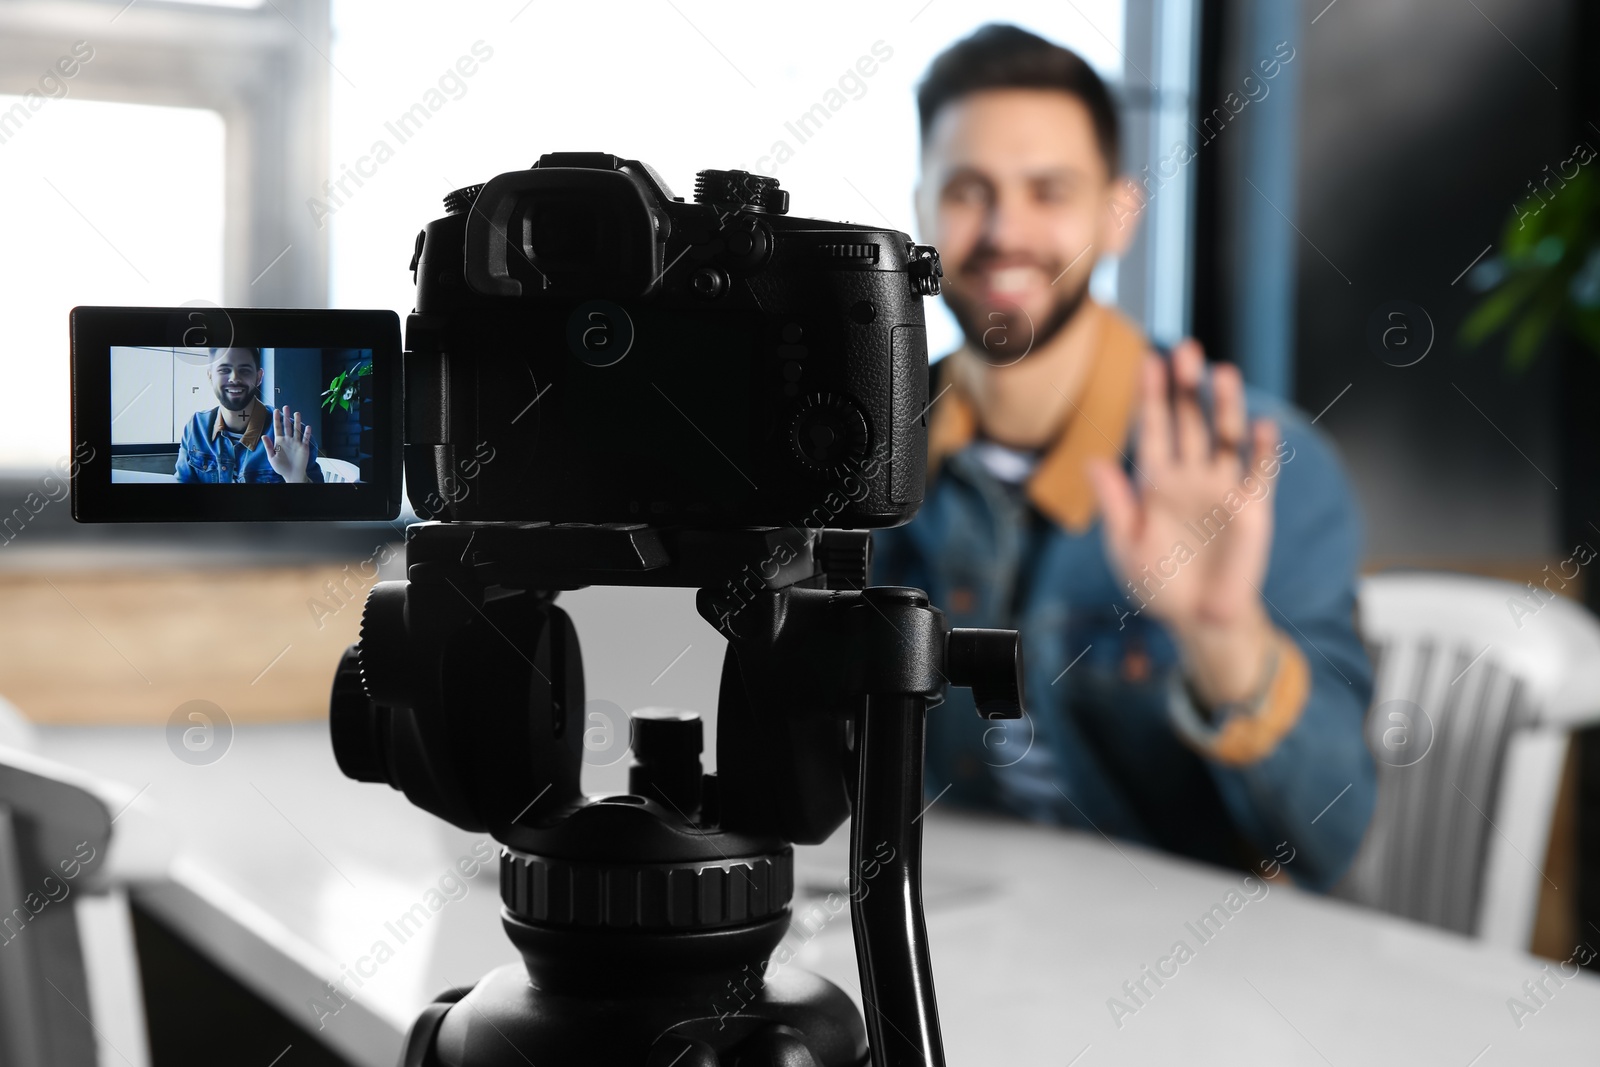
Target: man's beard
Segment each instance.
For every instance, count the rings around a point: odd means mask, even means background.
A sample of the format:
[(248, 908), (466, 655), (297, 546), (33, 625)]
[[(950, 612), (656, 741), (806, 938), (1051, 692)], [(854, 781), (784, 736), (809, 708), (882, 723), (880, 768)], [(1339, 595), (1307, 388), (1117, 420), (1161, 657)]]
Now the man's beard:
[(237, 398), (229, 397), (223, 385), (214, 385), (214, 391), (222, 406), (231, 411), (241, 411), (246, 409), (254, 399), (255, 389), (246, 389)]
[(984, 310), (949, 286), (944, 289), (944, 300), (960, 327), (969, 347), (975, 355), (994, 366), (1006, 366), (1018, 362), (1029, 353), (1044, 347), (1070, 322), (1089, 295), (1088, 277), (1075, 289), (1062, 291), (1042, 320), (1036, 323), (1019, 307), (1000, 307)]

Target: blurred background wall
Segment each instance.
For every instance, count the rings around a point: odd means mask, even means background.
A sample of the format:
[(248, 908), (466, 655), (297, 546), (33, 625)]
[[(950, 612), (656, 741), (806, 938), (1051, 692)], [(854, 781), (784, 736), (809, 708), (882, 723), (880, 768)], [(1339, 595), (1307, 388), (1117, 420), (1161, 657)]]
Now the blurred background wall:
[[(1539, 585), (1581, 542), (1600, 543), (1594, 400), (1600, 380), (1596, 351), (1553, 314), (1546, 332), (1514, 361), (1507, 350), (1516, 320), (1486, 341), (1469, 344), (1470, 318), (1508, 278), (1503, 238), (1573, 176), (1574, 150), (1600, 148), (1592, 57), (1597, 26), (1593, 5), (1554, 0), (1272, 4), (1264, 0), (1212, 0), (1202, 5), (1201, 45), (1200, 108), (1222, 97), (1287, 17), (1296, 32), (1298, 101), (1293, 122), (1262, 108), (1239, 117), (1254, 124), (1199, 160), (1193, 326), (1210, 351), (1240, 358), (1249, 379), (1290, 397), (1338, 443), (1365, 515), (1368, 571), (1399, 567), (1464, 571)], [(1568, 872), (1570, 894), (1550, 911), (1570, 907), (1578, 931), (1600, 913), (1600, 732), (1581, 731), (1568, 762), (1549, 863)], [(1591, 256), (1592, 222), (1545, 246), (1551, 256)], [(1597, 585), (1582, 571), (1549, 587), (1595, 606)], [(1292, 178), (1267, 195), (1275, 160), (1291, 160)], [(1552, 945), (1577, 932), (1565, 927)]]

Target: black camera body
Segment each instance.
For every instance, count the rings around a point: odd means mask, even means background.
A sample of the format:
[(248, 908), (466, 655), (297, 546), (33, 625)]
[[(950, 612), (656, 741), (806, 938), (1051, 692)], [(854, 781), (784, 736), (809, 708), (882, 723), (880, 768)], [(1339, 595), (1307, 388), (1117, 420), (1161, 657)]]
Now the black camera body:
[(404, 460), (409, 498), (424, 517), (463, 521), (647, 522), (655, 525), (877, 528), (906, 522), (920, 506), (925, 480), (927, 357), (922, 298), (939, 290), (938, 253), (897, 231), (787, 216), (788, 196), (773, 179), (738, 171), (700, 171), (692, 203), (673, 196), (649, 166), (604, 153), (551, 153), (532, 166), (449, 194), (446, 214), (419, 233), (412, 266), (418, 290), (415, 313), (407, 321)]

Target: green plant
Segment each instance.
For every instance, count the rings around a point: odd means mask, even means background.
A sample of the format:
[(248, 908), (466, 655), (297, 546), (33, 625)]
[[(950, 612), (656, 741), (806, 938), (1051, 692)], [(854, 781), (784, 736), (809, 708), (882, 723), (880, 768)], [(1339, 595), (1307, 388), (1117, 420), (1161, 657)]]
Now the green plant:
[(372, 372), (372, 363), (368, 361), (342, 371), (330, 381), (328, 388), (323, 391), (321, 402), (323, 408), (330, 412), (336, 407), (345, 412), (349, 412), (360, 395), (360, 379), (369, 376)]
[(1507, 363), (1518, 371), (1530, 364), (1552, 327), (1562, 324), (1589, 349), (1600, 355), (1600, 185), (1586, 166), (1548, 197), (1535, 194), (1516, 206), (1502, 233), (1497, 254), (1473, 269), (1472, 283), (1487, 294), (1464, 321), (1459, 335), (1467, 346), (1475, 346), (1505, 329)]

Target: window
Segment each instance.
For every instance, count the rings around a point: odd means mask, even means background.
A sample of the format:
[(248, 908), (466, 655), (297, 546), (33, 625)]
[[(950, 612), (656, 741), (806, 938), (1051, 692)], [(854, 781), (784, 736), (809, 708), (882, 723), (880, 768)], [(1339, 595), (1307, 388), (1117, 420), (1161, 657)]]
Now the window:
[(327, 294), (325, 241), (305, 219), (301, 193), (327, 170), (327, 0), (275, 0), (267, 6), (114, 0), (59, 5), (0, 1), (0, 194), (8, 208), (6, 249), (0, 279), (8, 298), (0, 324), (0, 363), (8, 388), (0, 392), (0, 468), (43, 468), (68, 452), (69, 376), (67, 310), (78, 304), (182, 304), (189, 301), (244, 306), (324, 306)]
[[(8, 314), (0, 318), (0, 344), (6, 353), (6, 388), (0, 391), (0, 420), (8, 465), (46, 467), (70, 452), (67, 335), (68, 311), (78, 304), (181, 304), (192, 299), (220, 304), (223, 294), (224, 127), (220, 115), (206, 110), (72, 100), (50, 100), (1, 146), (0, 201), (8, 204), (7, 247), (13, 253), (0, 258), (0, 291), (7, 293)], [(0, 116), (25, 103), (15, 96), (0, 98)]]

